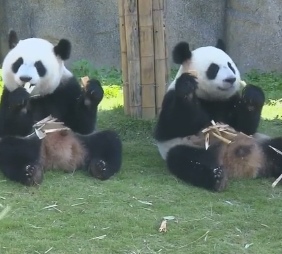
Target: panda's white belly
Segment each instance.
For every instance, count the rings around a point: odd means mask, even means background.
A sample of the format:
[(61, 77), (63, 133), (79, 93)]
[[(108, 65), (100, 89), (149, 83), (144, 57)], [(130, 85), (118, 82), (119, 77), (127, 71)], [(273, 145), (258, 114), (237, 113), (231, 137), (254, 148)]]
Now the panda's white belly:
[[(204, 138), (196, 135), (191, 135), (193, 136), (189, 136), (182, 138), (176, 138), (166, 141), (160, 142), (156, 142), (160, 154), (163, 159), (166, 160), (167, 154), (171, 148), (172, 148), (178, 145), (185, 145), (195, 147), (203, 147), (204, 143)], [(270, 138), (270, 137), (264, 134), (260, 133), (256, 133), (252, 136), (258, 141), (263, 141)]]
[(162, 158), (165, 160), (167, 156), (168, 151), (172, 148), (178, 145), (186, 145), (198, 147), (196, 146), (198, 145), (194, 144), (194, 140), (195, 136), (186, 136), (188, 137), (180, 138), (175, 138), (167, 141), (159, 142), (156, 143), (158, 147), (159, 152)]

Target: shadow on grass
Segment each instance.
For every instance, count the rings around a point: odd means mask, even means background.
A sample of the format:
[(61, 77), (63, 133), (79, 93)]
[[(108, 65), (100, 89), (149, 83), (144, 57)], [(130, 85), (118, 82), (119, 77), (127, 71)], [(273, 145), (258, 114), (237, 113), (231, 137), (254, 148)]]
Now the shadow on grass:
[(146, 139), (144, 140), (152, 139), (153, 130), (156, 120), (149, 120), (137, 119), (132, 117), (128, 115), (125, 115), (123, 106), (117, 106), (112, 109), (108, 110), (103, 110), (99, 111), (97, 120), (98, 124), (98, 129), (113, 129), (119, 133), (123, 140), (135, 140)]

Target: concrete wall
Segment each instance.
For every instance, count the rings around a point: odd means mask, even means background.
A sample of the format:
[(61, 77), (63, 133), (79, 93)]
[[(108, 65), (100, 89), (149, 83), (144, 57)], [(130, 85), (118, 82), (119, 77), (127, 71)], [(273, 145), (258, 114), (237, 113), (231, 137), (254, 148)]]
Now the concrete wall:
[[(168, 44), (170, 52), (175, 43), (181, 40), (185, 40), (189, 42), (192, 48), (205, 45), (214, 45), (218, 37), (226, 38), (228, 45), (228, 51), (237, 63), (242, 72), (248, 71), (252, 68), (259, 68), (265, 70), (280, 70), (282, 66), (282, 46), (280, 47), (282, 23), (281, 0), (252, 0), (248, 1), (236, 0), (166, 0), (166, 14), (168, 34)], [(69, 63), (83, 59), (89, 60), (98, 68), (106, 66), (120, 67), (119, 25), (117, 0), (85, 0), (81, 1), (73, 0), (5, 0), (6, 7), (3, 27), (16, 29), (23, 39), (31, 36), (42, 37), (54, 42), (63, 37), (70, 39), (73, 45), (73, 53)], [(0, 39), (4, 37), (3, 32)]]
[(240, 68), (242, 70), (249, 70), (254, 67), (263, 70), (282, 72), (282, 0), (247, 0), (243, 1), (239, 0), (228, 0), (226, 18), (226, 36), (228, 48), (228, 51)]

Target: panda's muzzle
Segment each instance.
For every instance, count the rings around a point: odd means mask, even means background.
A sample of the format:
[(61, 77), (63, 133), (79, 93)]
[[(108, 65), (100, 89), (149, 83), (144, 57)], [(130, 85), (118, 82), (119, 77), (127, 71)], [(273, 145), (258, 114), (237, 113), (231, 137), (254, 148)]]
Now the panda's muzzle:
[(31, 81), (32, 77), (26, 76), (21, 76), (20, 79), (22, 82), (26, 83)]
[(232, 85), (233, 85), (236, 80), (235, 76), (233, 79), (233, 77), (231, 78), (227, 78), (223, 80), (223, 81)]

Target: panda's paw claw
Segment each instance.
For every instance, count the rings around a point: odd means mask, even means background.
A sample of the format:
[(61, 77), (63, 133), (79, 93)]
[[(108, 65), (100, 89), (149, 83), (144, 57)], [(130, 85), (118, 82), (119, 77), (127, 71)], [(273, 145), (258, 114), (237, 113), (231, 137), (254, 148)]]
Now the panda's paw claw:
[(213, 173), (215, 184), (214, 183), (214, 188), (216, 191), (220, 191), (226, 188), (227, 182), (226, 174), (224, 169), (220, 166), (218, 167), (213, 169)]
[(91, 162), (89, 166), (89, 171), (92, 176), (98, 179), (103, 180), (107, 179), (106, 174), (105, 174), (107, 170), (106, 163), (104, 160), (95, 160)]
[(28, 186), (38, 185), (42, 183), (43, 179), (43, 172), (42, 168), (38, 165), (27, 165), (25, 168), (25, 173), (26, 177), (25, 184)]

